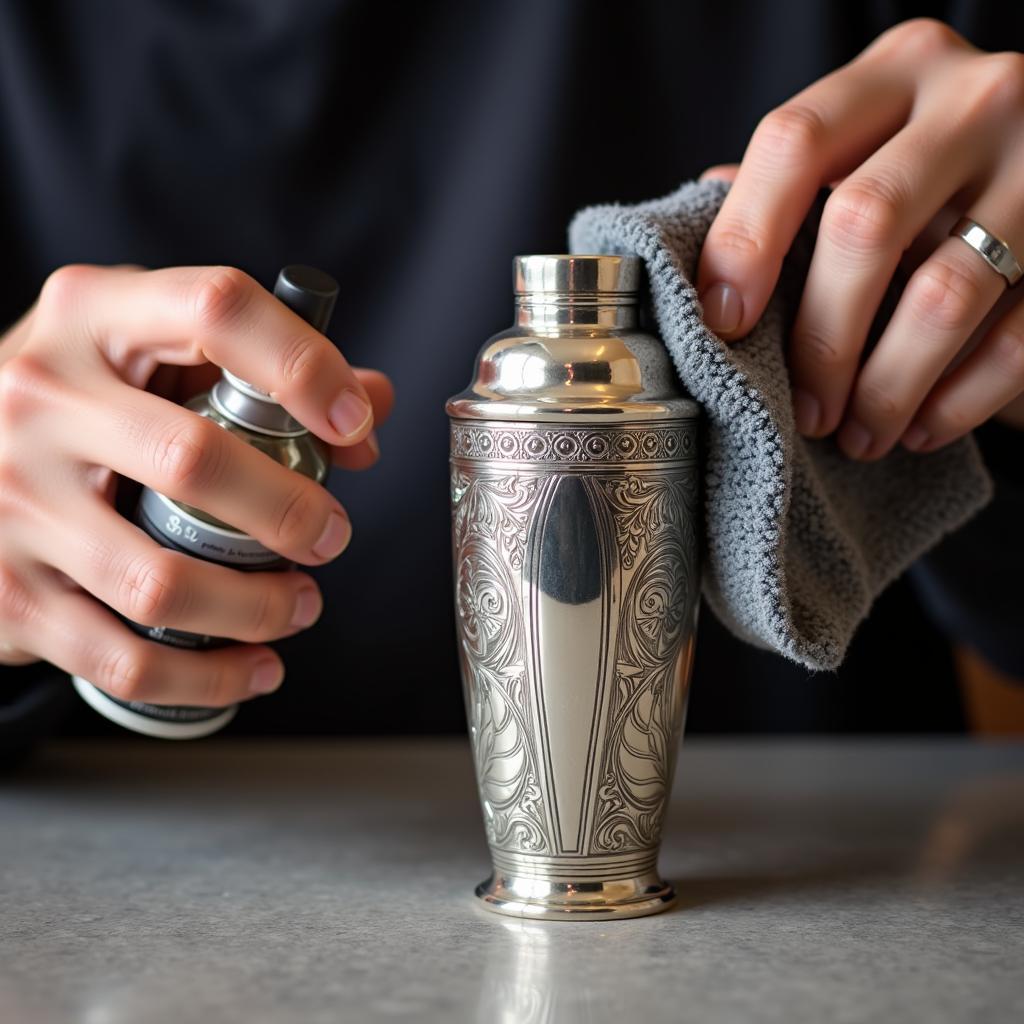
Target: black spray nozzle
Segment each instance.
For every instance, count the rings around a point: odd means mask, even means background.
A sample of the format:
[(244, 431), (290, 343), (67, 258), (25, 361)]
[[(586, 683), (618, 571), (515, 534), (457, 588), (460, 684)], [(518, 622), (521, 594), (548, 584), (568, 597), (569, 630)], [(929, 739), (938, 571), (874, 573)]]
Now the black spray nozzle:
[(314, 267), (302, 265), (290, 265), (281, 269), (274, 287), (273, 294), (312, 326), (315, 330), (324, 333), (330, 321), (339, 291), (339, 285), (331, 276)]

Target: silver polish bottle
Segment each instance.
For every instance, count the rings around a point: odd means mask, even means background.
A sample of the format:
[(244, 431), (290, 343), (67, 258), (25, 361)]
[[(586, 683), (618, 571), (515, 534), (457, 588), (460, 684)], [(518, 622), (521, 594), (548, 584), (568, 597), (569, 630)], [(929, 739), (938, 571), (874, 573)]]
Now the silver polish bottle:
[[(329, 447), (304, 427), (265, 392), (224, 369), (214, 387), (185, 404), (189, 410), (210, 420), (282, 465), (321, 483), (330, 468)], [(292, 568), (289, 562), (254, 539), (200, 509), (178, 502), (149, 488), (143, 488), (137, 508), (135, 522), (162, 546), (243, 571), (272, 571)], [(224, 708), (156, 705), (138, 701), (121, 701), (79, 677), (72, 677), (79, 694), (99, 713), (128, 729), (148, 735), (174, 739), (198, 738), (219, 730), (235, 716), (237, 705)], [(312, 267), (295, 265), (281, 269), (273, 294), (322, 333), (327, 328), (338, 293), (338, 285), (330, 276)], [(129, 628), (155, 642), (193, 650), (207, 649), (231, 642), (220, 638), (163, 627), (149, 627), (124, 619)]]
[(637, 326), (642, 265), (636, 257), (540, 255), (515, 258), (516, 325), (485, 342), (469, 388), (450, 400), (452, 537), (458, 642), (471, 743), (494, 873), (475, 891), (488, 909), (519, 917), (571, 920), (624, 918), (655, 913), (673, 902), (674, 890), (657, 872), (661, 829), (683, 727), (696, 625), (699, 585), (698, 405), (682, 393), (662, 342)]

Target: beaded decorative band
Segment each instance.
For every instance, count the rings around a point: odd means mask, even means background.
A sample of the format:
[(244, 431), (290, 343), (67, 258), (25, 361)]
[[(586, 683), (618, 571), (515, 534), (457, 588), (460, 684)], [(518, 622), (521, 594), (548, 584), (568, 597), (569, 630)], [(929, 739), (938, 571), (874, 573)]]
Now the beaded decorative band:
[(675, 462), (688, 461), (696, 456), (697, 420), (664, 426), (648, 423), (615, 427), (569, 426), (562, 424), (533, 424), (520, 427), (507, 424), (453, 422), (451, 426), (451, 453), (453, 458), (525, 462), (564, 463)]

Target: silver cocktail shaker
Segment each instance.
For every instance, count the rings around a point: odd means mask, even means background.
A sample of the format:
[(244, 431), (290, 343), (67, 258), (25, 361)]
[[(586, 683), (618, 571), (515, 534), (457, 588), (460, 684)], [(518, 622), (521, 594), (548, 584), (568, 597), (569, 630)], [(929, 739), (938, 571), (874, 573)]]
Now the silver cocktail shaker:
[(540, 255), (515, 258), (516, 323), (483, 345), (470, 388), (450, 400), (453, 552), (458, 639), (471, 742), (494, 871), (475, 891), (487, 907), (505, 914), (552, 919), (601, 919), (639, 916), (660, 911), (675, 895), (656, 870), (661, 828), (683, 726), (698, 607), (698, 405), (682, 393), (661, 341), (637, 326), (642, 265), (636, 257)]

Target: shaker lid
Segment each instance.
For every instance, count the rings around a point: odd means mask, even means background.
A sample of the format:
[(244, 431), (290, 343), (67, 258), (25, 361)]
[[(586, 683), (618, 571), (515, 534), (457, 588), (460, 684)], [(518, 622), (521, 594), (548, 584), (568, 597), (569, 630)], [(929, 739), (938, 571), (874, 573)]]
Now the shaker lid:
[(558, 255), (521, 255), (514, 258), (514, 286), (516, 294), (516, 323), (490, 338), (479, 351), (469, 387), (447, 401), (447, 412), (454, 418), (488, 420), (601, 422), (658, 420), (665, 417), (694, 418), (700, 412), (695, 402), (681, 390), (677, 373), (661, 340), (638, 325), (637, 316), (644, 271), (642, 259), (632, 255)]
[(612, 297), (617, 295), (634, 302), (641, 282), (643, 264), (639, 257), (630, 255), (586, 255), (558, 254), (554, 255), (521, 255), (514, 258), (514, 291), (517, 296), (536, 293), (557, 293), (576, 296), (597, 295)]

